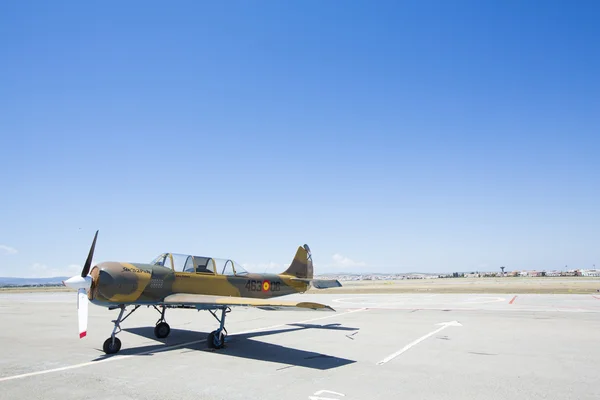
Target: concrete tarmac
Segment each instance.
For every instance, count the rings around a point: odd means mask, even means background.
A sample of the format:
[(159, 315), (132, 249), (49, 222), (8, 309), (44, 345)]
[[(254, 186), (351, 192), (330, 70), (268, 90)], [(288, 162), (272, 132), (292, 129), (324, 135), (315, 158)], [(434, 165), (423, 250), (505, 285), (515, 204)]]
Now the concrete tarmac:
[(286, 298), (316, 301), (331, 305), (338, 312), (276, 311), (234, 308), (227, 318), (228, 340), (226, 348), (215, 351), (206, 348), (205, 336), (218, 325), (209, 313), (189, 310), (167, 310), (167, 319), (172, 329), (170, 336), (163, 340), (155, 339), (152, 331), (159, 314), (151, 308), (142, 307), (123, 323), (124, 331), (118, 334), (124, 346), (118, 355), (106, 357), (100, 348), (109, 336), (118, 311), (90, 305), (88, 336), (80, 340), (77, 334), (76, 293), (0, 294), (0, 311), (3, 323), (0, 332), (0, 399), (263, 399), (494, 399), (600, 399), (600, 380), (598, 376), (600, 317), (600, 295), (404, 294), (393, 295), (319, 294), (294, 295)]

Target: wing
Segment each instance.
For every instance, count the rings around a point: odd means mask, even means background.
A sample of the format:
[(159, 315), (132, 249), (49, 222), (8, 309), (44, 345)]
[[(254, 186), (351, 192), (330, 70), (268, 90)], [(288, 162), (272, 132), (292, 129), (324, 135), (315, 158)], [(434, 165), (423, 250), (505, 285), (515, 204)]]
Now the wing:
[(192, 294), (186, 294), (181, 293), (167, 296), (162, 304), (175, 306), (192, 307), (200, 309), (211, 309), (223, 306), (239, 306), (254, 307), (269, 310), (279, 310), (286, 309), (330, 311), (335, 311), (334, 309), (326, 305), (310, 302), (292, 302), (278, 301), (271, 299), (261, 299), (241, 297), (219, 296)]

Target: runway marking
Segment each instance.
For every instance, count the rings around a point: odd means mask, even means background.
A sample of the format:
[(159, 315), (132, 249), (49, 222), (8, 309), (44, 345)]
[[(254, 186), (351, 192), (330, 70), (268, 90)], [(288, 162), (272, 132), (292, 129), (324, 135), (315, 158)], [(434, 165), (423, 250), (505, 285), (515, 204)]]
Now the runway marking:
[[(355, 304), (368, 307), (370, 305), (380, 306), (383, 305), (390, 305), (403, 304), (407, 302), (407, 300), (411, 300), (410, 298), (406, 299), (402, 299), (393, 301), (381, 302), (369, 300), (369, 298), (361, 297), (346, 297), (332, 300), (332, 302), (340, 303), (345, 304)], [(357, 299), (359, 299), (359, 301), (353, 301)], [(368, 300), (366, 301), (361, 301), (362, 300)]]
[(513, 303), (517, 297), (517, 295), (515, 295), (509, 302), (509, 304), (513, 304)]
[[(408, 306), (415, 305), (411, 308), (421, 308), (420, 306), (434, 303), (432, 299), (440, 294), (434, 294), (432, 295), (406, 296), (398, 297), (390, 301), (381, 302), (367, 297), (360, 297), (356, 296), (339, 298), (332, 300), (332, 302), (344, 304), (351, 304), (358, 307), (361, 306), (369, 308), (380, 307), (393, 307), (396, 309), (401, 309), (396, 306)], [(484, 296), (475, 296), (463, 301), (452, 300), (444, 303), (449, 304), (463, 305), (497, 303), (504, 302), (506, 299), (502, 297)]]
[(382, 365), (390, 361), (426, 339), (440, 332), (450, 326), (454, 326), (459, 327), (463, 325), (456, 321), (451, 321), (449, 322), (443, 322), (435, 325), (441, 325), (441, 327), (421, 337), (405, 346), (400, 350), (394, 353), (380, 361), (375, 364), (377, 365)]
[(474, 297), (464, 301), (455, 303), (456, 304), (485, 304), (501, 302), (505, 301), (505, 298), (501, 297), (477, 296), (479, 297)]
[[(113, 361), (119, 361), (142, 355), (153, 353), (153, 354), (165, 352), (165, 351), (196, 344), (206, 342), (206, 339), (200, 339), (198, 340), (172, 345), (161, 348), (150, 350), (128, 355), (118, 356), (113, 356), (105, 359), (77, 364), (51, 369), (38, 371), (17, 375), (0, 378), (0, 382), (40, 375), (58, 372), (90, 366)], [(265, 327), (252, 329), (235, 333), (229, 336), (232, 336), (268, 330), (286, 326), (290, 324), (299, 324), (317, 321), (330, 318), (336, 317), (367, 310), (366, 308), (359, 308), (342, 313), (338, 313), (321, 317), (296, 322), (292, 322)]]
[[(568, 309), (568, 306), (564, 306), (559, 309), (553, 307), (542, 305), (529, 305), (530, 308), (491, 308), (469, 307), (470, 308), (462, 307), (457, 307), (451, 306), (442, 308), (440, 307), (427, 307), (419, 306), (418, 311), (483, 311), (506, 312), (514, 313), (517, 312), (581, 312), (592, 313), (600, 313), (600, 308), (592, 309), (587, 309), (576, 307), (572, 307), (572, 310)], [(380, 307), (366, 306), (365, 308), (369, 310), (403, 311), (411, 311), (415, 310), (415, 307)], [(542, 307), (550, 307), (545, 309)]]
[(345, 397), (345, 394), (327, 390), (320, 390), (316, 392), (315, 391), (314, 396), (308, 396), (309, 400), (336, 400), (336, 398), (326, 397), (320, 397), (321, 394), (331, 394), (336, 396)]

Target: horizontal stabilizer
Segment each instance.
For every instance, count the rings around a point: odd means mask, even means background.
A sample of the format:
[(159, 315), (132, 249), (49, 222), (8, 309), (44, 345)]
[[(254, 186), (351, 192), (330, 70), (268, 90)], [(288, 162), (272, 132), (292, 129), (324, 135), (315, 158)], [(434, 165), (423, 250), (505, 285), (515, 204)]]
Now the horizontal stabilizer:
[(296, 281), (300, 281), (311, 284), (314, 288), (319, 289), (324, 289), (338, 287), (342, 287), (341, 283), (337, 280), (330, 280), (314, 279), (310, 279), (292, 278), (292, 280)]

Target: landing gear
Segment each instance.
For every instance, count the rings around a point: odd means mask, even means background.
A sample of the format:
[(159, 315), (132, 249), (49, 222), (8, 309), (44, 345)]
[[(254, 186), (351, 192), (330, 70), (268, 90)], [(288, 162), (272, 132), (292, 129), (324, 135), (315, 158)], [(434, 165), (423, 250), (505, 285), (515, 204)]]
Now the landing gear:
[(156, 338), (161, 339), (166, 338), (170, 333), (170, 326), (165, 322), (159, 322), (154, 329), (154, 333), (156, 337)]
[(161, 315), (160, 319), (158, 320), (154, 329), (154, 333), (155, 335), (158, 339), (162, 339), (168, 337), (170, 333), (170, 326), (166, 323), (164, 315), (165, 316), (166, 307), (162, 305), (162, 311), (158, 311), (160, 310), (155, 306), (153, 306)]
[(219, 318), (216, 313), (212, 310), (208, 310), (213, 316), (220, 324), (219, 328), (209, 334), (207, 340), (207, 344), (209, 348), (219, 349), (224, 347), (225, 342), (227, 333), (225, 326), (225, 320), (226, 314), (232, 310), (228, 307), (223, 307), (225, 308), (221, 308), (221, 317)]
[(119, 305), (121, 306), (115, 308), (120, 308), (120, 312), (117, 319), (112, 321), (114, 324), (113, 333), (112, 331), (111, 337), (106, 340), (103, 345), (103, 351), (107, 354), (115, 354), (120, 350), (121, 346), (121, 342), (116, 336), (121, 330), (120, 323), (124, 321), (127, 318), (141, 306), (137, 304), (124, 318), (123, 315), (126, 309), (124, 305)]
[(106, 354), (113, 354), (117, 353), (120, 350), (121, 346), (121, 340), (115, 337), (113, 339), (112, 337), (107, 339), (106, 340), (103, 345), (103, 349)]
[[(109, 309), (120, 309), (117, 319), (112, 321), (114, 325), (113, 331), (110, 337), (103, 343), (103, 350), (107, 355), (111, 354), (115, 354), (121, 350), (121, 340), (115, 336), (122, 331), (120, 324), (141, 306), (137, 304), (131, 311), (124, 316), (126, 309), (125, 305), (120, 305)], [(225, 322), (226, 314), (232, 310), (228, 307), (224, 306), (213, 310), (208, 310), (219, 323), (219, 328), (208, 335), (207, 342), (208, 347), (215, 349), (220, 349), (225, 346), (227, 331), (225, 327)], [(165, 320), (165, 312), (167, 307), (163, 305), (161, 310), (156, 306), (152, 306), (160, 313), (160, 317), (156, 324), (154, 331), (155, 336), (160, 339), (168, 337), (170, 333), (170, 327)], [(219, 309), (221, 313), (219, 317), (218, 313)]]
[(209, 348), (219, 349), (224, 347), (225, 337), (225, 333), (221, 330), (215, 330), (209, 334), (207, 340), (207, 344)]

